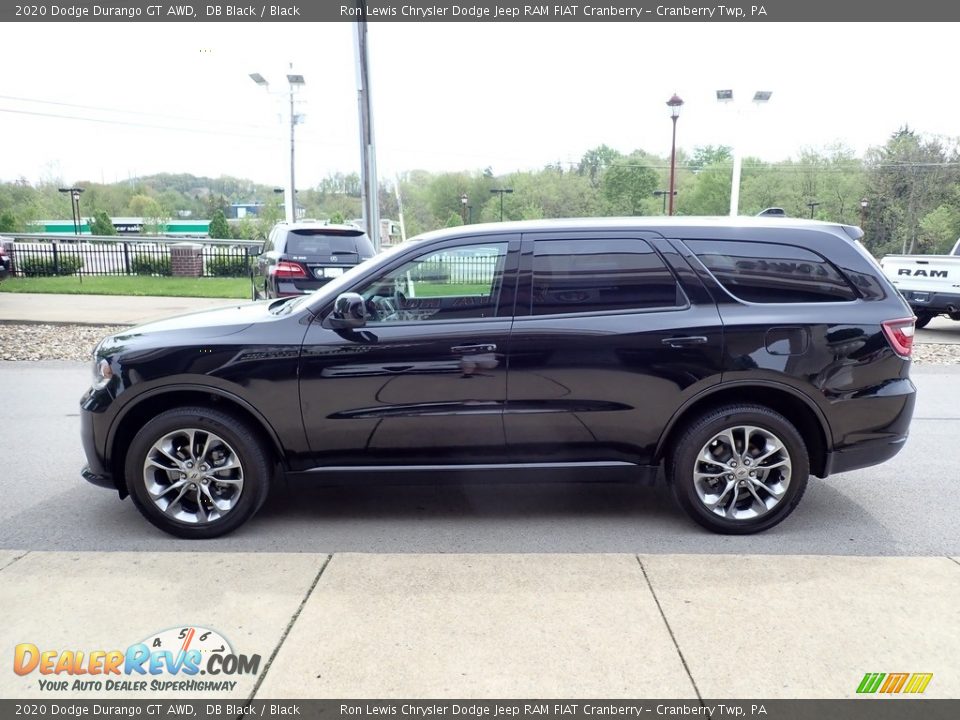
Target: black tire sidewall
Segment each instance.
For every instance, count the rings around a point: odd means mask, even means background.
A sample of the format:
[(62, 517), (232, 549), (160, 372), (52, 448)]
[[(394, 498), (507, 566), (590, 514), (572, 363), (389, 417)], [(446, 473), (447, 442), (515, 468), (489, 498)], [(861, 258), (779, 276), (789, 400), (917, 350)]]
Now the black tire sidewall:
[[(270, 466), (259, 439), (244, 422), (224, 413), (206, 408), (182, 408), (164, 412), (144, 425), (131, 443), (125, 462), (125, 475), (130, 496), (140, 512), (159, 529), (178, 537), (193, 539), (212, 538), (229, 533), (248, 520), (261, 506), (268, 492)], [(244, 483), (238, 503), (223, 518), (204, 525), (185, 523), (166, 516), (155, 504), (147, 492), (143, 477), (143, 464), (150, 447), (163, 435), (184, 428), (195, 428), (209, 431), (223, 438), (236, 451), (243, 469)]]
[[(806, 488), (809, 472), (809, 455), (802, 437), (793, 425), (780, 414), (759, 406), (741, 405), (722, 408), (708, 413), (693, 422), (677, 443), (669, 463), (669, 476), (675, 498), (687, 514), (702, 526), (712, 531), (725, 534), (749, 534), (763, 531), (777, 525), (791, 513), (800, 501)], [(786, 495), (774, 509), (761, 517), (750, 520), (728, 520), (717, 515), (704, 506), (696, 492), (693, 480), (694, 469), (699, 451), (713, 436), (728, 426), (749, 425), (767, 430), (775, 435), (784, 443), (791, 460), (791, 476)]]

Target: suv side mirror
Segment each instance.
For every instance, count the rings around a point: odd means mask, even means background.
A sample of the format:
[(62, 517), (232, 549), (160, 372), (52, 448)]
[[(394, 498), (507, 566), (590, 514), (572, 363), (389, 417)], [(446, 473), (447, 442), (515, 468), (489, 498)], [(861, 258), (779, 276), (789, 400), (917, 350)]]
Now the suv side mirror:
[(249, 246), (247, 252), (250, 257), (257, 257), (263, 253), (263, 245), (261, 242), (260, 244)]
[(351, 292), (347, 292), (338, 296), (335, 302), (333, 313), (329, 319), (330, 325), (333, 329), (354, 329), (366, 326), (366, 312), (365, 303), (361, 295)]

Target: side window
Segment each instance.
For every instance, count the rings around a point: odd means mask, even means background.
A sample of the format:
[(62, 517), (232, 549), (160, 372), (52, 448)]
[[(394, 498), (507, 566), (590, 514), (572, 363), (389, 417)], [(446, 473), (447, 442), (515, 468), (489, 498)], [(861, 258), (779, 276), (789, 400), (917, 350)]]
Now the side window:
[(856, 299), (857, 293), (836, 268), (820, 255), (798, 246), (735, 241), (690, 241), (685, 242), (715, 277), (732, 295), (745, 301), (759, 303), (795, 303), (848, 301)]
[(498, 242), (447, 248), (426, 253), (381, 276), (358, 291), (366, 302), (368, 322), (438, 321), (495, 317), (497, 311), (507, 250), (507, 242)]
[(684, 305), (686, 301), (674, 277), (661, 259), (645, 241), (634, 239), (604, 239), (600, 240), (537, 240), (534, 249), (531, 307), (531, 314), (536, 315), (676, 307)]

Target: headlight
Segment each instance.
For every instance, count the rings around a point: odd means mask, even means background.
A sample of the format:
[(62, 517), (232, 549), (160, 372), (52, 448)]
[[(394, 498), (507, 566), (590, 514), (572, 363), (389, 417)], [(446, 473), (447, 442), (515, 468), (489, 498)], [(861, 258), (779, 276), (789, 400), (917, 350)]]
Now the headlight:
[(114, 376), (113, 370), (108, 360), (104, 358), (98, 360), (94, 360), (93, 371), (93, 387), (96, 389), (103, 389), (110, 381)]

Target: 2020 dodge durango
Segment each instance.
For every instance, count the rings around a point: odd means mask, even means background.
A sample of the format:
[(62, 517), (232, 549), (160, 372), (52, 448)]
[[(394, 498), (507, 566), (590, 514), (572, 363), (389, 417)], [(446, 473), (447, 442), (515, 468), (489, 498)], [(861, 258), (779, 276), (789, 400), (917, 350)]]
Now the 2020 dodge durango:
[(81, 427), (88, 480), (128, 496), (153, 525), (184, 538), (214, 537), (236, 529), (257, 511), (278, 479), (349, 481), (362, 475), (461, 478), (652, 479), (662, 464), (674, 497), (695, 521), (715, 532), (743, 534), (765, 530), (784, 520), (800, 502), (810, 474), (819, 477), (881, 463), (896, 454), (906, 441), (916, 393), (909, 376), (913, 314), (860, 244), (858, 227), (780, 218), (607, 218), (474, 225), (428, 233), (361, 264), (308, 296), (244, 304), (150, 323), (106, 338), (94, 350), (92, 385), (82, 399)]

